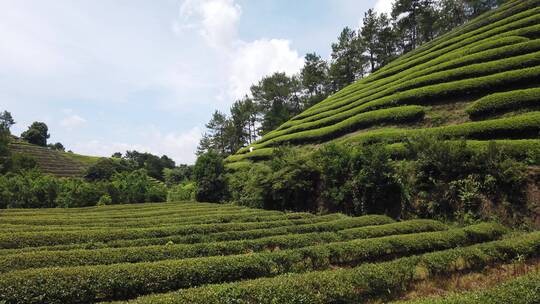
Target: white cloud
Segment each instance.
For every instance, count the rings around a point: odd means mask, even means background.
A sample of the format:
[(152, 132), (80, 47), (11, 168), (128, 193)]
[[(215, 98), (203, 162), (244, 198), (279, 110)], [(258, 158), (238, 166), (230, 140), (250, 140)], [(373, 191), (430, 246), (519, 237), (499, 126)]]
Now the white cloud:
[(180, 16), (184, 24), (175, 23), (174, 28), (178, 31), (185, 29), (196, 28), (210, 46), (216, 48), (230, 48), (237, 38), (238, 30), (238, 23), (242, 12), (241, 7), (232, 0), (187, 0), (180, 6)]
[(178, 164), (183, 163), (194, 164), (196, 157), (194, 153), (201, 137), (201, 130), (198, 126), (184, 132), (178, 133), (173, 132), (163, 133), (158, 130), (155, 126), (147, 126), (145, 131), (139, 132), (140, 142), (146, 144), (121, 142), (104, 142), (100, 140), (93, 140), (75, 143), (73, 146), (76, 152), (88, 155), (105, 156), (109, 156), (116, 152), (123, 153), (128, 150), (136, 150), (140, 152), (147, 152), (159, 155), (166, 155), (172, 158)]
[(276, 72), (284, 72), (290, 75), (299, 71), (303, 64), (303, 60), (296, 50), (291, 49), (289, 40), (281, 39), (261, 39), (246, 43), (242, 43), (233, 56), (231, 65), (229, 94), (234, 98), (238, 98), (249, 92), (250, 86), (259, 80), (264, 76)]
[(70, 114), (70, 115), (66, 117), (60, 121), (60, 125), (66, 128), (71, 129), (75, 128), (82, 125), (86, 122), (86, 120), (80, 116), (75, 114)]
[(217, 95), (216, 100), (227, 100), (224, 96), (231, 98), (239, 98), (249, 93), (249, 87), (264, 76), (277, 72), (284, 72), (290, 75), (298, 72), (303, 64), (303, 59), (296, 50), (292, 49), (290, 40), (282, 39), (259, 39), (248, 42), (238, 39), (238, 24), (242, 11), (241, 7), (232, 0), (187, 0), (181, 5), (180, 14), (183, 23), (174, 25), (175, 30), (196, 29), (210, 47), (217, 49), (225, 59), (226, 64), (222, 73), (228, 76), (226, 93)]
[(385, 13), (390, 14), (392, 10), (392, 5), (394, 1), (395, 0), (377, 0), (375, 4), (374, 9), (377, 13)]

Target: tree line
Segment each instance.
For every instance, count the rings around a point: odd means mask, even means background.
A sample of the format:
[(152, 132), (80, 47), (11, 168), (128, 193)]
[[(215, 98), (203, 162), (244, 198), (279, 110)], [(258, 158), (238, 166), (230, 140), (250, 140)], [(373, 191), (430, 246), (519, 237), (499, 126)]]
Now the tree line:
[(346, 26), (340, 33), (336, 42), (331, 44), (331, 58), (326, 60), (316, 53), (307, 53), (304, 58), (304, 65), (298, 74), (290, 76), (280, 71), (264, 77), (250, 88), (249, 94), (233, 103), (228, 114), (216, 110), (206, 125), (207, 130), (203, 135), (197, 150), (198, 155), (212, 150), (223, 156), (230, 155), (242, 147), (250, 144), (261, 136), (273, 130), (291, 118), (350, 84), (378, 70), (397, 57), (413, 50), (419, 46), (461, 25), (483, 13), (499, 6), (504, 0), (395, 0), (390, 14), (378, 13), (371, 9), (364, 13), (362, 25), (358, 30)]

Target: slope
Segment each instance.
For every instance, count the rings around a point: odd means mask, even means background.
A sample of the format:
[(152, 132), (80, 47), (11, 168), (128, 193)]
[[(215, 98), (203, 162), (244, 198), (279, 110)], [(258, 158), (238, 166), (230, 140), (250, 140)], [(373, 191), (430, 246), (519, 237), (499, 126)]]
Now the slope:
[(11, 152), (30, 156), (36, 160), (38, 168), (44, 173), (60, 177), (79, 177), (83, 175), (85, 170), (92, 164), (100, 158), (98, 157), (87, 156), (66, 152), (62, 152), (31, 144), (18, 140), (13, 140), (9, 146)]
[(230, 167), (239, 161), (264, 159), (270, 157), (274, 148), (284, 145), (303, 146), (337, 141), (352, 144), (397, 143), (421, 133), (433, 134), (448, 140), (462, 138), (474, 141), (478, 146), (490, 140), (497, 140), (522, 150), (540, 146), (540, 0), (514, 0), (506, 3), (496, 10), (487, 13), (399, 58), (372, 74), (348, 86), (288, 121), (253, 144), (243, 148), (227, 159)]

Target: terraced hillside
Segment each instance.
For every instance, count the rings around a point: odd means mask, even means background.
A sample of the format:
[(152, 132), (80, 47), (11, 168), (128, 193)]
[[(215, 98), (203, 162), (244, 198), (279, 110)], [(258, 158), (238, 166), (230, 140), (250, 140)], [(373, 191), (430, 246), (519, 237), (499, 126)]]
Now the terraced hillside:
[(432, 220), (414, 220), (398, 222), (381, 215), (350, 217), (339, 214), (319, 216), (306, 213), (287, 213), (246, 208), (227, 204), (183, 203), (162, 203), (63, 209), (9, 209), (0, 211), (0, 303), (92, 303), (102, 301), (131, 300), (135, 303), (353, 303), (368, 299), (398, 299), (421, 283), (430, 282), (441, 276), (462, 275), (468, 272), (480, 274), (487, 269), (504, 269), (516, 261), (528, 267), (523, 278), (514, 273), (501, 288), (513, 290), (513, 280), (529, 281), (529, 285), (519, 284), (519, 291), (533, 292), (540, 282), (531, 270), (540, 268), (540, 233), (512, 234), (498, 224), (484, 223), (457, 228)]
[(432, 134), (448, 140), (462, 138), (474, 141), (475, 145), (482, 145), (491, 139), (510, 145), (520, 151), (540, 145), (540, 0), (515, 0), (508, 1), (498, 9), (487, 13), (467, 24), (430, 42), (392, 62), (374, 73), (350, 85), (288, 121), (250, 146), (243, 148), (226, 160), (231, 164), (249, 160), (264, 159), (270, 157), (274, 148), (283, 145), (310, 145), (337, 141), (352, 144), (397, 143), (420, 134)]
[(79, 177), (83, 175), (86, 169), (99, 158), (58, 151), (20, 141), (13, 140), (10, 144), (10, 152), (28, 155), (35, 159), (41, 171), (46, 174), (50, 174), (59, 177)]

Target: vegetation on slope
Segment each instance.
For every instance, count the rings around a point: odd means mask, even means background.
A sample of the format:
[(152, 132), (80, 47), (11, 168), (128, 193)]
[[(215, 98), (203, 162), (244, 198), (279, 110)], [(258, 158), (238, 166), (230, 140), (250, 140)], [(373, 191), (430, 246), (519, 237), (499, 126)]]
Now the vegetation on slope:
[[(220, 205), (200, 203), (166, 203), (158, 204), (124, 205), (69, 209), (8, 209), (0, 211), (0, 218), (9, 222), (0, 224), (6, 231), (0, 234), (2, 245), (0, 249), (0, 301), (7, 303), (94, 303), (98, 301), (132, 300), (136, 303), (221, 303), (225, 301), (268, 303), (313, 303), (333, 301), (351, 302), (368, 299), (389, 299), (410, 288), (412, 283), (427, 279), (431, 276), (476, 269), (508, 262), (517, 257), (525, 261), (539, 256), (540, 240), (538, 233), (507, 235), (508, 229), (496, 223), (481, 223), (459, 227), (451, 227), (434, 220), (417, 220), (398, 222), (381, 215), (350, 217), (338, 214), (321, 216), (254, 209), (226, 204)], [(218, 221), (229, 214), (247, 215), (231, 223)], [(171, 237), (193, 237), (185, 243), (171, 241)], [(252, 234), (258, 231), (267, 232), (280, 228), (276, 235)], [(214, 223), (202, 223), (203, 220), (219, 220)], [(122, 225), (114, 228), (106, 226), (113, 223)], [(219, 239), (225, 234), (229, 235), (227, 239)], [(157, 246), (156, 240), (164, 240)]]

